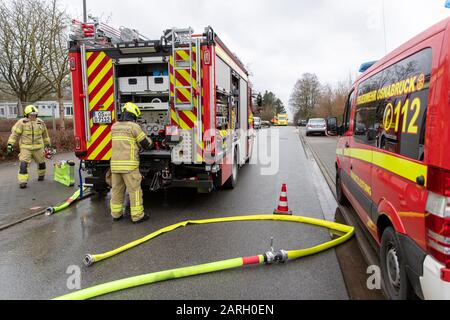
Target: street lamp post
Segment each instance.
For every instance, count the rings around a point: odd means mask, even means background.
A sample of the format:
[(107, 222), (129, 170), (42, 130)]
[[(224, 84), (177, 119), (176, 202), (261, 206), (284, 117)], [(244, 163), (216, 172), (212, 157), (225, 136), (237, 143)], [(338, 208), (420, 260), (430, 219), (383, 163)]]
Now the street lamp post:
[(83, 0), (83, 22), (86, 23), (87, 23), (87, 11), (86, 0)]

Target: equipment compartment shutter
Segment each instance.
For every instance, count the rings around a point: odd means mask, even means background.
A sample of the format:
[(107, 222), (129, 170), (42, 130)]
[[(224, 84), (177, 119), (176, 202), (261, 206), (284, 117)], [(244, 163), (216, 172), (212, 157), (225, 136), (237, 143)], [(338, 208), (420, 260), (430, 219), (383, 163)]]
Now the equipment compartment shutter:
[(231, 92), (231, 72), (230, 68), (221, 58), (217, 57), (216, 62), (216, 83), (218, 87), (220, 90), (224, 90), (228, 92)]

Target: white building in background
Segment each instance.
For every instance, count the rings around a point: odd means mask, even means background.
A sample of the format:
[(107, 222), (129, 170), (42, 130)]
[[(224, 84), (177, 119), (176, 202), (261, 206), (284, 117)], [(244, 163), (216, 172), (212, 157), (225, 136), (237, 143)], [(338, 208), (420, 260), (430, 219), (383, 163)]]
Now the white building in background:
[(0, 118), (9, 119), (16, 119), (18, 114), (17, 103), (13, 102), (14, 103), (8, 102), (3, 102), (5, 103), (0, 103)]
[[(39, 118), (53, 118), (54, 115), (56, 119), (59, 119), (59, 109), (57, 101), (38, 101), (33, 104), (37, 107), (39, 114)], [(17, 102), (0, 102), (0, 118), (9, 119), (14, 119), (18, 117), (18, 113)], [(72, 101), (64, 101), (65, 111), (65, 118), (73, 118), (73, 106)]]

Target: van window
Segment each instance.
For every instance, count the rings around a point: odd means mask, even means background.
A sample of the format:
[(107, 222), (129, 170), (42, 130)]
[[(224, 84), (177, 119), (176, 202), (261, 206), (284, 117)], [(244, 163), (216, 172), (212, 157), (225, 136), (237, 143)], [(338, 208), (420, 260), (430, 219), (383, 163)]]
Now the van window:
[(354, 130), (355, 139), (360, 142), (417, 160), (423, 160), (423, 156), (426, 122), (429, 94), (429, 86), (431, 77), (432, 61), (432, 51), (429, 47), (389, 67), (361, 83), (358, 89), (358, 94)]

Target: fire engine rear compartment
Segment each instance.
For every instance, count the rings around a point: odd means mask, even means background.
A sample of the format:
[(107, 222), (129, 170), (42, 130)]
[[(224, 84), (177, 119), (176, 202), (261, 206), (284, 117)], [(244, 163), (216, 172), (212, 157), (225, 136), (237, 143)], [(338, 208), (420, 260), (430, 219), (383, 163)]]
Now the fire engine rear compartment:
[(134, 102), (140, 107), (142, 114), (139, 124), (156, 145), (154, 150), (141, 152), (141, 171), (145, 178), (144, 185), (152, 191), (168, 187), (190, 187), (195, 188), (200, 192), (211, 192), (217, 182), (211, 180), (211, 176), (205, 172), (205, 164), (190, 164), (174, 165), (171, 148), (164, 142), (166, 126), (171, 125), (170, 112), (170, 92), (169, 69), (169, 56), (156, 57), (124, 58), (116, 60), (115, 71), (116, 104), (119, 116), (121, 107), (127, 102)]
[[(115, 65), (117, 101), (118, 110), (127, 102), (133, 102), (140, 107), (142, 114), (139, 124), (156, 145), (154, 150), (141, 152), (141, 173), (145, 176), (144, 185), (152, 191), (163, 188), (180, 186), (197, 188), (199, 191), (208, 192), (212, 191), (213, 184), (208, 175), (203, 175), (205, 181), (200, 180), (197, 174), (205, 172), (205, 165), (173, 165), (171, 148), (165, 143), (165, 128), (171, 124), (169, 111), (170, 107), (169, 62), (158, 61), (169, 59), (168, 57), (154, 58), (151, 63), (140, 62), (131, 64), (132, 59), (125, 59), (125, 64), (119, 63)], [(185, 179), (190, 176), (196, 180)], [(146, 58), (139, 58), (140, 61), (144, 60)]]
[[(232, 173), (232, 162), (243, 164), (248, 160), (250, 139), (247, 135), (250, 93), (248, 85), (248, 76), (242, 66), (232, 59), (229, 53), (215, 53), (214, 47), (200, 41), (193, 41), (197, 44), (192, 49), (187, 46), (173, 48), (166, 46), (152, 53), (126, 53), (117, 48), (86, 50), (88, 56), (94, 52), (105, 55), (112, 61), (114, 90), (114, 104), (115, 116), (113, 122), (119, 120), (122, 106), (127, 102), (134, 102), (141, 108), (142, 118), (139, 123), (147, 134), (155, 143), (155, 148), (141, 153), (141, 171), (144, 176), (144, 186), (153, 191), (170, 187), (184, 187), (195, 188), (200, 192), (211, 192), (214, 188), (224, 185), (229, 179)], [(88, 150), (84, 165), (92, 176), (86, 179), (86, 183), (96, 186), (99, 191), (106, 187), (104, 177), (109, 166), (108, 159), (97, 159)], [(182, 134), (179, 140), (167, 143), (166, 128), (177, 126)], [(212, 61), (207, 63), (203, 61), (204, 50), (213, 55)], [(210, 162), (205, 161), (206, 148), (212, 150)], [(212, 138), (205, 136), (205, 132), (210, 129), (217, 130)], [(192, 69), (188, 66), (189, 52), (192, 52)], [(191, 90), (191, 99), (188, 103), (180, 101), (188, 96)], [(104, 110), (104, 106), (98, 103), (97, 110)], [(179, 79), (180, 73), (184, 73), (184, 78)], [(207, 92), (204, 96), (199, 94), (203, 91)], [(193, 124), (189, 124), (186, 120), (191, 120)], [(92, 66), (90, 61), (86, 68)], [(87, 145), (91, 141), (88, 136)], [(183, 98), (180, 92), (184, 90)]]

